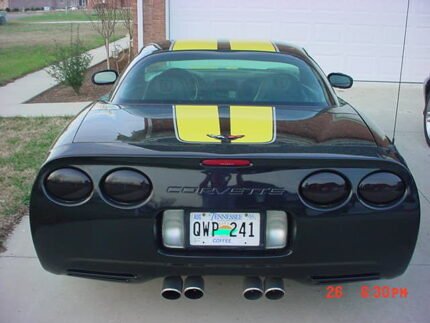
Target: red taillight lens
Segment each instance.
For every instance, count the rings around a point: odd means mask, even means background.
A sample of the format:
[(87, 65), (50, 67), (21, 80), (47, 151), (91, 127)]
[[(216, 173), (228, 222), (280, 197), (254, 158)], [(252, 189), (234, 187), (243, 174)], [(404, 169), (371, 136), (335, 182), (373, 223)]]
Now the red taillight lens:
[(384, 206), (392, 204), (400, 200), (404, 194), (406, 189), (405, 183), (403, 181), (400, 177), (392, 173), (386, 172), (376, 172), (365, 177), (360, 183), (358, 189), (359, 196), (366, 202), (372, 205), (377, 206)]
[(60, 202), (73, 204), (83, 201), (89, 197), (93, 189), (92, 181), (87, 174), (80, 170), (73, 168), (63, 168), (52, 171), (45, 179), (44, 184), (46, 191), (50, 197)]
[(121, 170), (116, 170), (107, 175), (101, 184), (101, 188), (104, 195), (114, 202), (121, 204), (137, 204), (146, 200), (150, 195), (152, 188), (150, 180), (143, 174), (137, 171), (129, 169), (119, 169)]
[(307, 177), (302, 183), (300, 187), (300, 194), (305, 201), (315, 206), (326, 208), (334, 207), (340, 205), (347, 199), (350, 192), (350, 186), (343, 176), (333, 172), (318, 172)]
[(208, 159), (202, 161), (202, 165), (214, 167), (221, 166), (240, 167), (244, 167), (253, 165), (251, 164), (250, 160), (233, 159)]

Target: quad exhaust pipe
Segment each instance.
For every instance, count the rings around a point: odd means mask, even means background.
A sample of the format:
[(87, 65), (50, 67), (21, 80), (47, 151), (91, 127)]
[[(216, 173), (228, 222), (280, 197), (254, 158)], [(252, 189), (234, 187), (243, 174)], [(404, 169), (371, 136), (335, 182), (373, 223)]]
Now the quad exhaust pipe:
[(265, 291), (264, 293), (267, 299), (272, 300), (278, 300), (284, 297), (285, 293), (284, 284), (282, 278), (272, 277), (266, 277), (264, 283), (264, 287)]
[(188, 276), (185, 281), (183, 293), (185, 297), (195, 300), (195, 299), (199, 299), (204, 296), (204, 281), (202, 277), (200, 276)]
[[(169, 276), (164, 279), (161, 294), (162, 297), (169, 300), (174, 300), (179, 299), (183, 294), (186, 298), (194, 300), (202, 298), (204, 295), (204, 279), (200, 276), (187, 276), (184, 282), (180, 276)], [(277, 300), (282, 298), (285, 294), (284, 284), (282, 278), (274, 277), (266, 277), (263, 282), (260, 277), (255, 276), (251, 277), (245, 277), (243, 284), (243, 290), (242, 294), (245, 299), (250, 300), (256, 300), (260, 298), (264, 295), (268, 300)]]
[(182, 278), (179, 276), (169, 276), (164, 279), (162, 288), (161, 292), (161, 296), (166, 299), (170, 300), (174, 300), (180, 298), (182, 294), (183, 284)]
[(259, 277), (246, 277), (244, 280), (243, 295), (246, 299), (251, 300), (256, 300), (260, 298), (264, 295), (267, 299), (272, 300), (277, 300), (282, 298), (285, 294), (284, 284), (282, 278), (270, 277), (265, 278), (264, 283), (264, 288), (262, 281)]
[(180, 276), (169, 276), (164, 279), (161, 294), (162, 297), (169, 300), (174, 300), (178, 299), (183, 295), (188, 298), (195, 300), (200, 298), (204, 296), (204, 279), (200, 276), (190, 276), (186, 278), (184, 283)]
[(256, 300), (262, 297), (264, 293), (263, 289), (263, 285), (261, 279), (258, 277), (245, 277), (243, 285), (243, 291), (242, 295), (248, 300)]

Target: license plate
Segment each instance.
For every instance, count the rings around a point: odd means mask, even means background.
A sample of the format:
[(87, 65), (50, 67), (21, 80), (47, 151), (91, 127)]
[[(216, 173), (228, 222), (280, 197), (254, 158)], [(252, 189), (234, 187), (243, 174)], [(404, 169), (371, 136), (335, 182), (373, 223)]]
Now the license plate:
[(210, 247), (217, 246), (224, 246), (228, 247), (239, 246), (248, 247), (260, 245), (260, 213), (215, 212), (192, 212), (190, 215), (189, 240), (191, 246), (206, 246)]

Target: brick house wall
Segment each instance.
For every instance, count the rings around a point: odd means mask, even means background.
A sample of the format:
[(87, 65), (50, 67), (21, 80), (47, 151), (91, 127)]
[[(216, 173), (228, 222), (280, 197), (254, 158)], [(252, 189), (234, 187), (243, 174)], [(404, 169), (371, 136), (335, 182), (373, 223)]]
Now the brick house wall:
[(155, 41), (162, 41), (166, 39), (166, 19), (165, 12), (166, 14), (165, 0), (132, 0), (132, 6), (134, 21), (134, 41), (133, 46), (135, 53), (138, 49), (138, 32), (137, 5), (137, 1), (143, 2), (143, 12), (144, 44), (148, 44)]
[(0, 10), (6, 10), (4, 9), (9, 8), (9, 0), (0, 0)]
[(9, 0), (8, 7), (10, 9), (21, 9), (30, 8), (43, 7), (48, 6), (53, 7), (53, 1), (51, 0)]
[(133, 49), (133, 54), (136, 54), (138, 50), (138, 46), (137, 42), (138, 38), (137, 31), (137, 1), (140, 1), (138, 0), (132, 0), (131, 2), (131, 6), (133, 22), (133, 33), (134, 37), (132, 47), (133, 45), (132, 51)]

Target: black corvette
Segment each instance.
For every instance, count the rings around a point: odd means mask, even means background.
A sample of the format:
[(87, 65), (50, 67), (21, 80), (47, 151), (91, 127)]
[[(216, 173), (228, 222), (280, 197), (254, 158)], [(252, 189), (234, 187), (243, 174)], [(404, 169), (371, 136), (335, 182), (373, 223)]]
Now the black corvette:
[(418, 233), (420, 212), (418, 192), (410, 171), (391, 141), (350, 105), (336, 96), (332, 87), (349, 88), (353, 79), (341, 73), (333, 73), (326, 77), (318, 66), (303, 49), (284, 44), (240, 41), (177, 41), (149, 45), (142, 50), (118, 81), (116, 71), (101, 71), (92, 77), (96, 84), (117, 84), (106, 98), (87, 106), (69, 125), (52, 148), (34, 183), (31, 199), (30, 216), (33, 239), (39, 259), (46, 270), (58, 274), (118, 281), (144, 281), (164, 276), (163, 297), (174, 299), (183, 294), (191, 299), (203, 296), (203, 275), (236, 275), (245, 277), (244, 296), (252, 300), (264, 294), (273, 300), (283, 296), (283, 278), (316, 283), (341, 282), (397, 277), (405, 271), (413, 253)]

